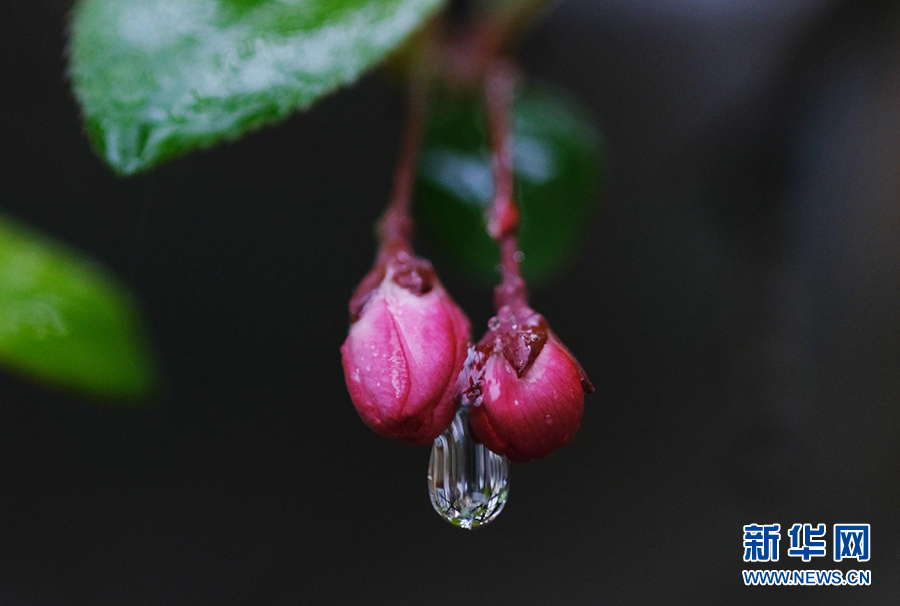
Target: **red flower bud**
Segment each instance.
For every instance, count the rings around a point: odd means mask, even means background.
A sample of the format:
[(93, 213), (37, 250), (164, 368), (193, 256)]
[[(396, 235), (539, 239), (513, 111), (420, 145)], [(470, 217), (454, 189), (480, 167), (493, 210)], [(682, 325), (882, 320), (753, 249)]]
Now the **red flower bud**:
[(348, 336), (341, 349), (346, 382), (352, 400), (363, 421), (379, 434), (415, 445), (429, 444), (449, 426), (458, 407), (458, 378), (464, 363), (470, 338), (469, 320), (445, 291), (429, 263), (404, 252), (380, 260), (359, 286), (350, 302), (351, 324)]
[(466, 367), (463, 396), (469, 407), (470, 425), (476, 437), (491, 450), (516, 462), (525, 462), (542, 458), (571, 440), (579, 427), (583, 411), (584, 395), (593, 391), (593, 387), (577, 361), (550, 329), (545, 319), (539, 314), (524, 306), (513, 312), (509, 306), (503, 306), (489, 324), (489, 332), (471, 352)]

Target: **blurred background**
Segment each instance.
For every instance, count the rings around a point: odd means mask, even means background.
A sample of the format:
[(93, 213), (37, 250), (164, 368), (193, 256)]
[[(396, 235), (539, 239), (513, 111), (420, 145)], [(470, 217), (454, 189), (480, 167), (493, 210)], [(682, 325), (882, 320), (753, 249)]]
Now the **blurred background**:
[[(401, 116), (401, 95), (374, 76), (329, 98), (308, 113), (235, 143), (178, 160), (148, 174), (125, 180), (114, 177), (91, 152), (63, 72), (67, 1), (3, 3), (0, 63), (0, 203), (3, 211), (89, 252), (112, 268), (139, 296), (165, 376), (161, 394), (145, 409), (107, 408), (0, 373), (0, 604), (11, 606), (101, 604), (757, 604), (900, 604), (900, 106), (900, 3), (851, 0), (564, 0), (523, 43), (523, 63), (532, 74), (570, 88), (592, 109), (606, 137), (610, 177), (582, 256), (569, 273), (531, 298), (596, 383), (576, 441), (543, 461), (512, 468), (508, 507), (491, 526), (468, 534), (445, 523), (432, 511), (424, 482), (429, 451), (397, 445), (370, 432), (358, 418), (346, 394), (338, 349), (347, 332), (346, 300), (373, 260), (372, 223), (388, 196)], [(743, 524), (871, 523), (872, 557), (865, 565), (823, 558), (807, 564), (788, 556), (784, 531), (779, 563), (752, 566), (741, 561)], [(871, 587), (744, 588), (740, 569), (871, 569)], [(446, 284), (480, 331), (490, 315), (490, 293), (434, 259)]]

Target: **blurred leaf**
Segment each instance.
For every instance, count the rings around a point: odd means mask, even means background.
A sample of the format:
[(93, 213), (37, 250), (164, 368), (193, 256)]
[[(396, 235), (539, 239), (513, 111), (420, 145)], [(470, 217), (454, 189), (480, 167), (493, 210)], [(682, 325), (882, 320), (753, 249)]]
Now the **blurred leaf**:
[[(602, 161), (600, 136), (585, 111), (566, 95), (542, 85), (527, 84), (519, 87), (513, 105), (513, 163), (515, 175), (515, 191), (521, 214), (519, 245), (525, 256), (521, 266), (524, 274), (533, 282), (545, 281), (554, 276), (572, 256), (581, 241), (585, 225), (596, 200)], [(416, 197), (416, 212), (424, 235), (461, 268), (483, 279), (496, 279), (496, 267), (499, 261), (496, 245), (487, 234), (483, 213), (494, 195), (484, 109), (481, 96), (468, 93), (443, 91), (434, 103), (420, 161)]]
[(153, 384), (153, 368), (134, 305), (127, 292), (101, 267), (93, 263), (83, 255), (0, 216), (0, 364), (22, 374), (55, 386), (101, 397), (134, 398), (147, 395)]
[(149, 168), (168, 158), (227, 139), (233, 139), (250, 130), (283, 118), (295, 110), (305, 108), (322, 96), (354, 80), (394, 49), (446, 0), (81, 0), (73, 14), (70, 70), (76, 96), (81, 103), (89, 135), (99, 153), (118, 173), (129, 174)]

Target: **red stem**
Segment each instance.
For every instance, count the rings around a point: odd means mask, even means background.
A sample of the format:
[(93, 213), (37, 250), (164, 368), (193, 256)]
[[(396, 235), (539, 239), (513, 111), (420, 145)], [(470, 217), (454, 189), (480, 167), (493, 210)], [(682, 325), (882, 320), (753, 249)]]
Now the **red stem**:
[(501, 283), (495, 289), (495, 305), (498, 309), (506, 304), (514, 311), (527, 306), (527, 290), (520, 273), (517, 234), (519, 223), (519, 214), (514, 198), (514, 184), (512, 162), (511, 111), (516, 75), (515, 67), (501, 59), (488, 68), (485, 79), (485, 91), (488, 119), (488, 126), (492, 155), (495, 194), (493, 202), (486, 212), (488, 231), (499, 247), (501, 259)]
[(398, 163), (395, 171), (392, 197), (379, 223), (378, 234), (380, 248), (379, 252), (380, 256), (395, 255), (400, 252), (412, 253), (413, 220), (411, 216), (411, 203), (416, 173), (418, 156), (422, 133), (421, 133), (427, 105), (427, 86), (424, 78), (414, 78), (410, 84), (408, 104), (400, 147)]

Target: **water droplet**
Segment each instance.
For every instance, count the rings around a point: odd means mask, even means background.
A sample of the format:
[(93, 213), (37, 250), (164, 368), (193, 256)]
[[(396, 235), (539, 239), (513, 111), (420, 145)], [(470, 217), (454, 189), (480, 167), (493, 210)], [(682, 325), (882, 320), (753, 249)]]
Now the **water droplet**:
[(488, 328), (491, 330), (496, 330), (500, 327), (500, 322), (498, 317), (494, 316), (488, 322)]
[(547, 425), (551, 425), (553, 424), (553, 420), (551, 416), (552, 415), (547, 414), (546, 416), (545, 414), (545, 422)]
[(525, 258), (525, 254), (521, 251), (516, 251), (513, 257), (516, 263), (521, 263), (523, 262)]
[(433, 444), (428, 470), (428, 482), (429, 494), (434, 509), (450, 523), (465, 529), (470, 529), (485, 525), (494, 519), (504, 507), (508, 494), (508, 460), (474, 441), (470, 434), (466, 409), (463, 405), (450, 426)]
[(483, 398), (482, 396), (478, 396), (473, 403), (473, 405), (477, 407), (481, 405), (483, 402)]
[(366, 367), (366, 372), (371, 372), (372, 366), (371, 364), (367, 364)]

